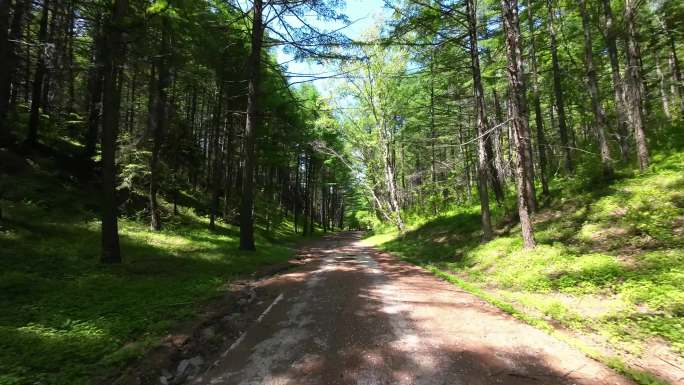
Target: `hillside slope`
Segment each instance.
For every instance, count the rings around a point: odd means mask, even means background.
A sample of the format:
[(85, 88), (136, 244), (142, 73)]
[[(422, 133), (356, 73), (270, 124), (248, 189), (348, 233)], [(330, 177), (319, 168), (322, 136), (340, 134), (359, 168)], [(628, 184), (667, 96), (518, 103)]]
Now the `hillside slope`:
[[(485, 244), (479, 242), (479, 215), (477, 209), (461, 210), (413, 226), (411, 230), (401, 236), (391, 231), (380, 231), (365, 241), (439, 273), (446, 272), (455, 281), (532, 321), (537, 320), (555, 327), (598, 356), (613, 357), (614, 366), (623, 366), (616, 358), (638, 371), (644, 370), (675, 384), (684, 378), (684, 197), (684, 152), (655, 155), (652, 170), (638, 176), (624, 170), (613, 183), (598, 188), (581, 177), (557, 181), (553, 197), (533, 219), (539, 246), (533, 251), (523, 251), (518, 228), (500, 218), (496, 239)], [(648, 375), (641, 382), (649, 383)]]
[(290, 222), (284, 221), (267, 235), (263, 228), (258, 234), (258, 252), (238, 252), (238, 230), (231, 225), (219, 224), (217, 230), (210, 232), (206, 218), (196, 213), (202, 211), (181, 206), (175, 216), (170, 204), (164, 203), (164, 229), (160, 232), (149, 231), (146, 215), (134, 205), (143, 198), (131, 193), (124, 207), (134, 206), (119, 223), (124, 264), (112, 266), (99, 264), (100, 244), (99, 191), (96, 185), (70, 171), (66, 159), (46, 154), (19, 155), (0, 148), (0, 205), (2, 212), (0, 229), (0, 385), (35, 384), (76, 385), (89, 383), (93, 375), (105, 376), (140, 356), (180, 321), (195, 317), (201, 305), (226, 293), (226, 284), (234, 278), (252, 273), (268, 265), (284, 262), (293, 255), (290, 246), (296, 239)]

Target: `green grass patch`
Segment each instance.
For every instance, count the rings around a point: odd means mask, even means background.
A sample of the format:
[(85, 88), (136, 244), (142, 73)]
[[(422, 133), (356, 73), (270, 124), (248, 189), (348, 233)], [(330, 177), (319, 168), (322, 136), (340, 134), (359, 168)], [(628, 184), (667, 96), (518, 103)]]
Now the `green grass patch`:
[(70, 385), (87, 384), (92, 376), (111, 372), (141, 355), (180, 321), (193, 317), (201, 305), (221, 295), (226, 283), (239, 276), (248, 274), (268, 265), (290, 259), (295, 238), (290, 222), (282, 221), (274, 231), (275, 236), (266, 237), (263, 231), (257, 232), (257, 253), (238, 251), (238, 229), (221, 223), (216, 231), (209, 231), (207, 220), (184, 208), (179, 215), (164, 218), (164, 229), (160, 232), (149, 231), (147, 224), (125, 218), (120, 221), (121, 245), (124, 264), (112, 266), (99, 264), (100, 242), (99, 223), (93, 210), (97, 205), (97, 191), (84, 186), (80, 190), (60, 177), (43, 172), (39, 164), (34, 169), (13, 178), (1, 178), (3, 219), (0, 223), (0, 385), (33, 384)]

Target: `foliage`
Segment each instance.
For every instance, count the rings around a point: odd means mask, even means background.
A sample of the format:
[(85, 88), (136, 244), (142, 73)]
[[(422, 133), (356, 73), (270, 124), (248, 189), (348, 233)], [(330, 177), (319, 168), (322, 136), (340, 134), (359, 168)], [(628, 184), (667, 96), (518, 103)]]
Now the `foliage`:
[[(194, 317), (200, 306), (222, 295), (231, 279), (249, 274), (267, 265), (285, 261), (292, 256), (289, 246), (296, 238), (290, 220), (286, 218), (258, 232), (258, 240), (263, 246), (255, 253), (237, 251), (238, 233), (234, 226), (221, 225), (214, 231), (208, 230), (206, 218), (199, 216), (191, 209), (182, 208), (179, 215), (166, 218), (167, 224), (161, 232), (150, 231), (145, 223), (130, 219), (121, 220), (123, 264), (114, 266), (101, 265), (98, 261), (100, 240), (99, 224), (94, 211), (97, 207), (97, 193), (92, 188), (73, 184), (55, 172), (50, 158), (37, 158), (32, 168), (1, 182), (3, 217), (0, 227), (0, 384), (88, 384), (94, 373), (107, 374), (139, 357), (151, 347), (179, 321)], [(165, 211), (170, 212), (170, 204), (164, 203)]]
[(371, 243), (393, 252), (412, 262), (454, 275), (478, 292), (532, 316), (540, 314), (578, 331), (603, 335), (618, 347), (636, 354), (647, 348), (651, 337), (663, 338), (675, 352), (684, 353), (684, 316), (682, 309), (684, 302), (684, 250), (680, 235), (684, 209), (676, 205), (680, 189), (672, 187), (684, 183), (684, 163), (681, 151), (657, 153), (652, 172), (622, 178), (600, 190), (582, 190), (571, 180), (558, 182), (552, 187), (558, 197), (536, 215), (535, 224), (540, 245), (532, 251), (522, 250), (520, 237), (505, 222), (500, 225), (500, 235), (492, 241), (482, 244), (478, 240), (478, 216), (474, 210), (462, 210), (415, 226), (404, 236), (382, 231), (366, 240)]

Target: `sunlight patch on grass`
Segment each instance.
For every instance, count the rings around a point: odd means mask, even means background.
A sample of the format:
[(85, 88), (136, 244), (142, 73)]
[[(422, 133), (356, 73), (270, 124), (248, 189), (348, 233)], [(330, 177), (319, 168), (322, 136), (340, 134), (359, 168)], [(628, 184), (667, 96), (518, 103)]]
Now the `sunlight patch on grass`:
[[(226, 284), (236, 277), (250, 274), (267, 265), (286, 261), (293, 253), (287, 245), (297, 238), (286, 221), (280, 222), (278, 237), (274, 238), (257, 231), (257, 252), (237, 251), (239, 233), (236, 228), (219, 223), (215, 231), (209, 231), (206, 219), (182, 208), (179, 216), (164, 217), (164, 229), (159, 232), (150, 231), (147, 222), (122, 217), (119, 222), (123, 263), (119, 265), (103, 265), (99, 263), (100, 241), (100, 224), (95, 215), (83, 207), (97, 207), (96, 195), (56, 188), (57, 179), (46, 177), (25, 178), (31, 188), (20, 185), (6, 195), (11, 200), (3, 201), (3, 220), (0, 232), (0, 322), (0, 385), (36, 383), (56, 385), (86, 385), (94, 373), (108, 373), (142, 354), (179, 322), (194, 316), (199, 306), (222, 294)], [(31, 197), (44, 195), (48, 198), (39, 201)], [(44, 191), (58, 191), (46, 196)]]
[[(484, 244), (479, 242), (479, 217), (476, 211), (456, 211), (450, 216), (441, 216), (419, 224), (409, 223), (412, 229), (402, 236), (397, 236), (396, 232), (377, 232), (369, 239), (369, 243), (391, 252), (410, 262), (427, 267), (434, 272), (446, 272), (461, 285), (507, 309), (506, 304), (516, 303), (531, 316), (545, 318), (570, 329), (604, 336), (618, 348), (637, 354), (646, 348), (645, 342), (654, 337), (664, 340), (674, 352), (684, 353), (684, 198), (684, 152), (655, 156), (652, 171), (630, 176), (630, 171), (618, 172), (621, 178), (611, 185), (597, 188), (586, 184), (586, 178), (556, 179), (554, 188), (561, 198), (552, 201), (550, 207), (535, 215), (535, 234), (539, 244), (533, 251), (523, 251), (518, 227)], [(631, 369), (615, 363), (625, 373)]]

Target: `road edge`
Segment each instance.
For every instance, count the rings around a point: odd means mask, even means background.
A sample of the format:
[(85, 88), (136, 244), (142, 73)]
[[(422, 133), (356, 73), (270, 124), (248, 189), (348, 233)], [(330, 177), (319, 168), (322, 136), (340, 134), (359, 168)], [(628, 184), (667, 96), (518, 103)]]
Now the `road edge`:
[(627, 364), (624, 360), (617, 356), (610, 356), (603, 354), (588, 346), (578, 339), (563, 333), (561, 328), (556, 327), (542, 318), (528, 314), (516, 308), (514, 304), (497, 298), (487, 293), (481, 289), (458, 277), (431, 264), (417, 263), (415, 261), (384, 249), (378, 246), (364, 242), (364, 245), (378, 253), (385, 253), (401, 261), (414, 265), (455, 286), (477, 297), (519, 320), (538, 329), (578, 350), (588, 357), (608, 367), (618, 373), (625, 376), (640, 385), (672, 385), (672, 384), (646, 371), (635, 368)]

